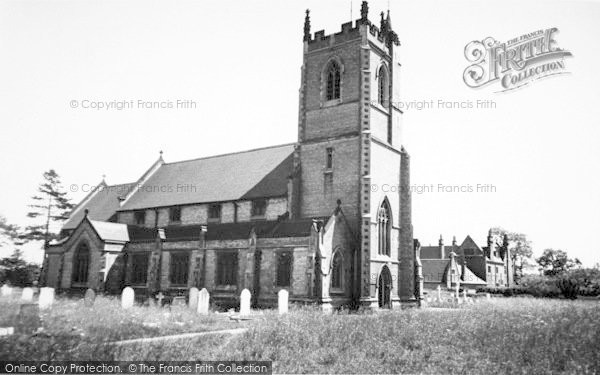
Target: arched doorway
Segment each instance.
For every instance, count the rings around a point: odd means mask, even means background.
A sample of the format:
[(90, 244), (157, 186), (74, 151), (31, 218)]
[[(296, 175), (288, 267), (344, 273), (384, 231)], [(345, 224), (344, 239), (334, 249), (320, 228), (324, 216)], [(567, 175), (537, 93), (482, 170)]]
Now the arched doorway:
[(391, 298), (392, 280), (391, 273), (388, 267), (384, 265), (380, 273), (378, 281), (378, 303), (380, 308), (391, 308)]

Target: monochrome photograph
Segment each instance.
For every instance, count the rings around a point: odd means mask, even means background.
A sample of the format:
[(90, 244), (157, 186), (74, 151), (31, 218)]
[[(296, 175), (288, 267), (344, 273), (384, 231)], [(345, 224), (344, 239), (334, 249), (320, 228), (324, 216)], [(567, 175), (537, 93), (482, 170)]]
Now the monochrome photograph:
[(475, 0), (296, 0), (292, 1), (136, 0), (0, 0), (0, 141), (2, 148), (0, 199), (0, 374), (600, 374), (600, 121), (600, 44), (600, 2), (593, 0), (509, 1), (498, 3)]

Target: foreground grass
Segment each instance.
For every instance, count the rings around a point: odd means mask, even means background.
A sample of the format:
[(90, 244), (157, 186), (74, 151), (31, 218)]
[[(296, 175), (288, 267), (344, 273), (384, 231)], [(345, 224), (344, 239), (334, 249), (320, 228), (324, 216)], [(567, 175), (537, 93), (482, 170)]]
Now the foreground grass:
[[(366, 373), (562, 373), (600, 373), (600, 305), (596, 302), (541, 300), (530, 298), (510, 298), (453, 309), (427, 309), (348, 315), (344, 314), (326, 315), (314, 310), (296, 310), (285, 316), (267, 313), (250, 323), (249, 332), (238, 336), (221, 336), (161, 343), (138, 344), (121, 347), (78, 342), (74, 343), (58, 339), (54, 347), (46, 347), (43, 355), (71, 359), (165, 360), (273, 360), (275, 372), (290, 373), (323, 372)], [(11, 359), (20, 354), (24, 358), (39, 358), (38, 349), (30, 345), (19, 346), (19, 350), (28, 351), (18, 353), (7, 347), (15, 344), (15, 338), (0, 340), (0, 353), (10, 349)]]

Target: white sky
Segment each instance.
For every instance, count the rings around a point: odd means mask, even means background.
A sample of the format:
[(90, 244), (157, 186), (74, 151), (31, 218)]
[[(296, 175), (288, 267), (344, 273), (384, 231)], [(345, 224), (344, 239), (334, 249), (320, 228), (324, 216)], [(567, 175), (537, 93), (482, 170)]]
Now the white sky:
[[(26, 225), (27, 205), (44, 171), (54, 167), (62, 177), (65, 186), (96, 184), (105, 172), (108, 183), (134, 182), (164, 150), (167, 162), (296, 141), (304, 9), (311, 8), (312, 32), (325, 29), (327, 34), (339, 31), (341, 24), (350, 20), (350, 1), (55, 1), (1, 0), (0, 5), (0, 176), (0, 213), (16, 224)], [(404, 144), (411, 154), (411, 184), (460, 185), (494, 184), (496, 193), (426, 193), (413, 195), (413, 220), (416, 236), (424, 244), (435, 244), (442, 233), (449, 244), (453, 234), (461, 241), (468, 233), (483, 246), (488, 228), (495, 225), (528, 234), (538, 255), (545, 247), (563, 248), (589, 265), (600, 261), (600, 246), (596, 240), (600, 221), (600, 78), (598, 62), (600, 55), (600, 2), (573, 1), (418, 1), (391, 1), (392, 21), (402, 43), (402, 100), (495, 100), (497, 109), (448, 109), (406, 110), (404, 117)], [(462, 73), (468, 64), (462, 53), (466, 43), (490, 36), (502, 41), (548, 27), (558, 27), (557, 43), (575, 56), (565, 61), (571, 74), (545, 79), (513, 92), (496, 94), (494, 88), (474, 90), (463, 84)], [(69, 107), (71, 100), (195, 100), (197, 109), (140, 109), (101, 111)], [(378, 24), (380, 11), (387, 9), (386, 1), (370, 1), (370, 19)], [(353, 0), (354, 19), (359, 17), (360, 1)], [(80, 191), (70, 195), (77, 201), (86, 195)], [(28, 248), (30, 258), (40, 253)]]

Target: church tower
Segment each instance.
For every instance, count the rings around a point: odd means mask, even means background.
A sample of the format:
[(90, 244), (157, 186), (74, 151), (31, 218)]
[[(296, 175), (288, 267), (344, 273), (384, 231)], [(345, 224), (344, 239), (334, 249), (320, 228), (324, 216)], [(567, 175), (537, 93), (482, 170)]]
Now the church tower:
[(292, 215), (296, 217), (328, 217), (335, 208), (338, 202), (355, 238), (354, 249), (344, 249), (353, 261), (353, 293), (355, 301), (366, 307), (386, 307), (399, 306), (401, 302), (414, 302), (414, 263), (409, 176), (409, 156), (402, 146), (401, 129), (401, 111), (396, 104), (399, 100), (399, 40), (392, 28), (390, 14), (381, 13), (379, 26), (368, 20), (368, 3), (363, 1), (359, 20), (341, 24), (341, 31), (327, 35), (322, 31), (311, 34), (310, 15), (307, 9), (304, 26), (303, 60), (299, 98), (298, 144), (295, 155), (296, 174)]

